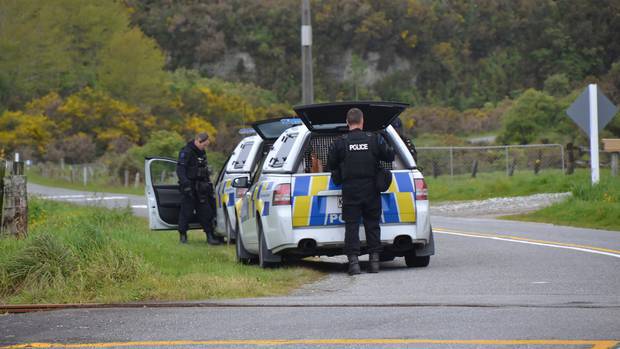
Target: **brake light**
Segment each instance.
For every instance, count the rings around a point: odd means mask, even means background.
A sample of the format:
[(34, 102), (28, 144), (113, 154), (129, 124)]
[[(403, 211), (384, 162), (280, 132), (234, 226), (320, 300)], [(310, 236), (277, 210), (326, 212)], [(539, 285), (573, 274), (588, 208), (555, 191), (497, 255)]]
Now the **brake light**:
[(415, 190), (415, 199), (418, 200), (428, 200), (428, 189), (424, 179), (420, 178), (421, 179), (414, 179), (416, 192)]
[(246, 188), (237, 188), (236, 191), (236, 198), (238, 199), (245, 195), (247, 193), (248, 189)]
[(290, 187), (290, 183), (284, 183), (276, 186), (274, 190), (273, 196), (272, 205), (289, 205), (291, 204)]

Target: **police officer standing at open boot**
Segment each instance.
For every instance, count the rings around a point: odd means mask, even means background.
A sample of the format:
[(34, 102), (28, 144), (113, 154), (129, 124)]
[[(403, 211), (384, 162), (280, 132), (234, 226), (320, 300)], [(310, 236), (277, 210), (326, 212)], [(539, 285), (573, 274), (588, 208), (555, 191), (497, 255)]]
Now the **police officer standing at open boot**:
[(210, 180), (206, 153), (205, 149), (210, 142), (207, 133), (198, 133), (193, 141), (188, 142), (180, 152), (176, 170), (179, 181), (180, 189), (183, 195), (179, 217), (178, 227), (180, 235), (180, 243), (187, 243), (187, 231), (192, 218), (197, 217), (202, 227), (206, 234), (207, 242), (212, 245), (218, 245), (222, 242), (214, 235), (212, 221), (215, 216), (215, 207), (213, 207), (210, 199), (213, 194), (213, 186)]
[(394, 152), (382, 134), (363, 131), (364, 119), (362, 111), (357, 108), (352, 108), (347, 112), (346, 121), (349, 129), (349, 133), (335, 141), (329, 151), (328, 164), (333, 177), (341, 176), (342, 184), (342, 196), (343, 202), (342, 211), (345, 224), (345, 243), (344, 252), (348, 258), (348, 273), (352, 275), (359, 274), (360, 270), (358, 258), (360, 251), (359, 229), (360, 217), (363, 221), (370, 262), (368, 272), (375, 273), (379, 271), (379, 254), (381, 250), (381, 240), (380, 236), (381, 198), (376, 179), (379, 172), (379, 160), (390, 162), (394, 160)]

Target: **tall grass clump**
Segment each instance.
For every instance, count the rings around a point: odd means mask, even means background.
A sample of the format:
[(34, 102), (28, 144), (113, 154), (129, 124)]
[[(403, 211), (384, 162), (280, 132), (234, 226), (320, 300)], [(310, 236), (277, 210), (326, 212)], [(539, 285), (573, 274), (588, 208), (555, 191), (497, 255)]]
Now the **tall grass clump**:
[[(68, 210), (60, 204), (35, 199), (30, 201), (30, 235), (24, 240), (18, 241), (10, 239), (0, 240), (0, 245), (5, 245), (7, 253), (0, 259), (0, 298), (15, 298), (33, 302), (50, 297), (59, 301), (67, 301), (77, 295), (92, 299), (102, 287), (110, 287), (134, 280), (144, 271), (141, 259), (112, 238), (110, 231), (119, 227), (124, 219), (131, 218), (125, 210), (93, 210), (93, 208), (77, 208)], [(84, 214), (84, 210), (93, 212), (89, 215)]]
[(129, 209), (108, 209), (48, 201), (34, 198), (29, 202), (29, 234), (26, 239), (0, 238), (0, 303), (51, 303), (118, 302), (154, 300), (177, 300), (250, 297), (284, 294), (304, 283), (317, 279), (321, 276), (320, 272), (298, 267), (286, 267), (275, 270), (268, 270), (236, 263), (234, 246), (207, 246), (203, 232), (191, 231), (189, 244), (179, 244), (177, 232), (150, 232), (144, 219), (133, 216)]
[(620, 177), (611, 177), (607, 171), (602, 175), (599, 184), (592, 185), (589, 177), (584, 178), (584, 180), (572, 183), (571, 188), (572, 196), (568, 199), (564, 201), (550, 206), (538, 211), (526, 214), (504, 217), (508, 219), (542, 222), (582, 227), (603, 229), (620, 231)]

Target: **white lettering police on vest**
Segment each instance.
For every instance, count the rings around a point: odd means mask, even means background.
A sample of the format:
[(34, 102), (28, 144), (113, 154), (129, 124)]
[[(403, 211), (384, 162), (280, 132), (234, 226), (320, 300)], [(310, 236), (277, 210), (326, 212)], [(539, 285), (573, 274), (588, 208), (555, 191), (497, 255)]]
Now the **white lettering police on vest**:
[(368, 144), (353, 144), (349, 145), (349, 151), (357, 151), (368, 150)]

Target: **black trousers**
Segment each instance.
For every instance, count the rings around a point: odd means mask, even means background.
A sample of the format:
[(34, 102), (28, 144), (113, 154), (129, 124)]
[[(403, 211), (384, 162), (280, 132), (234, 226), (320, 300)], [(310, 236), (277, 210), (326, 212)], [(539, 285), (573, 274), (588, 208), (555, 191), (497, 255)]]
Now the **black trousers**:
[(368, 253), (376, 252), (380, 252), (382, 248), (380, 234), (381, 200), (380, 193), (375, 189), (375, 178), (358, 179), (347, 180), (342, 184), (343, 198), (343, 206), (342, 211), (345, 224), (345, 241), (344, 254), (349, 255), (360, 255), (360, 250), (359, 227), (361, 218), (364, 224)]
[(195, 192), (191, 196), (187, 195), (183, 195), (183, 197), (179, 214), (179, 222), (178, 228), (179, 232), (188, 232), (190, 222), (196, 221), (196, 217), (205, 232), (213, 232), (212, 220), (214, 216), (214, 211), (209, 202), (200, 203)]

